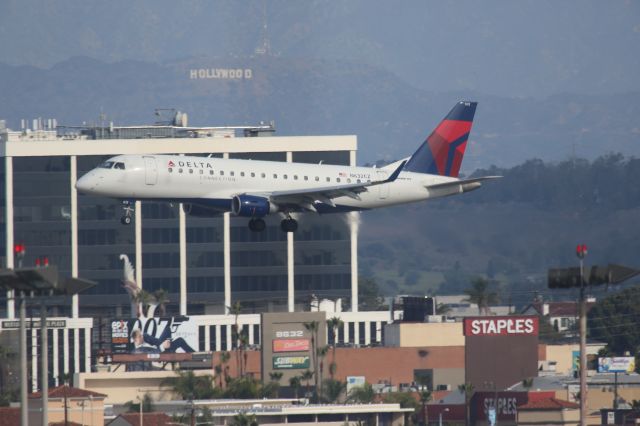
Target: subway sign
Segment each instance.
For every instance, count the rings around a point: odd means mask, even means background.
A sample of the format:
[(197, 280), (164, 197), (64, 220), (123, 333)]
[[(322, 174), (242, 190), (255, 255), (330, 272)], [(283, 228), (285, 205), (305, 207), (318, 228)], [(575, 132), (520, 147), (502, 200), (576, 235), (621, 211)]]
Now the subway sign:
[(273, 369), (308, 369), (310, 365), (310, 360), (309, 356), (273, 356)]
[(537, 336), (539, 328), (538, 316), (501, 316), (499, 317), (470, 317), (464, 319), (464, 336), (495, 336), (520, 335)]

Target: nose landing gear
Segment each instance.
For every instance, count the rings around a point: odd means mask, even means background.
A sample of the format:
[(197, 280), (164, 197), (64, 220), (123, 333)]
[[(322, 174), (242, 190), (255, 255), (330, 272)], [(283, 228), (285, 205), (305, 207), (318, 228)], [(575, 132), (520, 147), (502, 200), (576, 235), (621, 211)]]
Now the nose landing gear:
[(123, 215), (121, 218), (121, 223), (124, 225), (130, 225), (132, 221), (133, 217), (133, 214), (135, 210), (131, 205), (132, 203), (129, 201), (124, 201), (122, 202), (123, 206)]

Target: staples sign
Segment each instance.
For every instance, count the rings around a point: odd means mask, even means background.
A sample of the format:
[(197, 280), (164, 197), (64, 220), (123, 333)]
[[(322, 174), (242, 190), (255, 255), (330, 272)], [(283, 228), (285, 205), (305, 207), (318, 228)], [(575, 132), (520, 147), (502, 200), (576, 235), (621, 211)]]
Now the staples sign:
[(481, 317), (465, 318), (464, 323), (464, 332), (465, 336), (487, 336), (510, 335), (530, 335), (534, 336), (538, 335), (539, 326), (537, 317), (533, 316), (507, 316), (503, 317)]

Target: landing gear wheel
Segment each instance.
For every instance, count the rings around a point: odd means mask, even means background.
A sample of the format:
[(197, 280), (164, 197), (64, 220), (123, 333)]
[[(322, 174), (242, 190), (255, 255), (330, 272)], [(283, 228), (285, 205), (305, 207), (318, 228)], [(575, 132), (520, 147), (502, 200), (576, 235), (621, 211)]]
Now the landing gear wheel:
[(130, 225), (132, 221), (132, 217), (134, 212), (134, 208), (131, 206), (133, 202), (125, 200), (122, 202), (123, 208), (122, 206), (124, 215), (121, 218), (121, 223), (124, 225)]
[(248, 224), (250, 230), (254, 232), (261, 232), (265, 230), (266, 226), (266, 224), (264, 220), (260, 218), (254, 218), (256, 219), (251, 219)]
[(281, 228), (283, 232), (294, 232), (298, 229), (298, 224), (296, 220), (291, 218), (288, 218), (281, 221)]

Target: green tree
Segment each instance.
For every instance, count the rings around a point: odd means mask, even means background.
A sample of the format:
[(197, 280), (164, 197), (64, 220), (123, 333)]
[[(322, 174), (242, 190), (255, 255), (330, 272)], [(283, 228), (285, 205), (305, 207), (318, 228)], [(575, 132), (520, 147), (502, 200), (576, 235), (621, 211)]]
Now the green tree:
[(239, 413), (233, 417), (229, 424), (232, 426), (258, 426), (259, 424), (255, 415), (250, 415), (243, 413)]
[(346, 383), (339, 380), (331, 379), (325, 379), (324, 382), (323, 389), (322, 398), (324, 402), (332, 404), (337, 403), (342, 395), (346, 389)]
[(436, 314), (439, 315), (444, 315), (448, 314), (451, 310), (451, 308), (449, 305), (442, 303), (438, 303), (436, 309)]
[(311, 362), (313, 370), (314, 381), (315, 389), (315, 395), (318, 396), (319, 379), (318, 358), (318, 353), (317, 348), (318, 342), (319, 322), (314, 320), (315, 321), (307, 322), (303, 323), (303, 325), (308, 332), (310, 333), (311, 337)]
[(170, 387), (174, 393), (180, 395), (182, 399), (188, 400), (191, 399), (208, 399), (213, 397), (217, 393), (213, 384), (213, 377), (209, 375), (196, 376), (193, 371), (186, 371), (176, 370), (176, 376), (167, 378), (161, 382), (161, 386)]
[(294, 376), (289, 379), (289, 385), (292, 389), (294, 393), (294, 397), (297, 399), (299, 396), (299, 388), (300, 390), (302, 384), (302, 380), (300, 376)]
[(611, 295), (598, 301), (590, 310), (587, 317), (588, 325), (588, 336), (595, 340), (605, 342), (612, 353), (622, 356), (627, 351), (635, 355), (640, 349), (640, 328), (637, 320), (640, 316), (640, 287), (636, 286)]
[(360, 386), (353, 387), (348, 394), (347, 401), (352, 403), (367, 404), (374, 402), (375, 398), (375, 392), (371, 384), (365, 383), (364, 385)]
[(306, 397), (309, 397), (310, 393), (310, 382), (311, 380), (314, 376), (313, 372), (309, 370), (307, 370), (300, 375), (301, 380), (307, 381), (306, 382)]
[(399, 403), (401, 408), (410, 408), (414, 410), (412, 414), (405, 414), (405, 423), (408, 423), (409, 418), (412, 419), (413, 423), (416, 423), (416, 413), (420, 406), (418, 402), (412, 394), (408, 392), (393, 392), (384, 394), (383, 402), (388, 403)]
[(489, 290), (490, 282), (482, 277), (477, 277), (472, 280), (471, 287), (465, 290), (464, 292), (467, 296), (464, 301), (475, 304), (477, 304), (479, 313), (481, 315), (488, 315), (490, 312), (490, 306), (495, 304), (499, 301), (497, 293)]
[(458, 385), (458, 391), (464, 395), (465, 403), (465, 424), (468, 426), (471, 424), (470, 417), (470, 402), (474, 392), (474, 386), (470, 383), (466, 383)]
[(270, 372), (269, 374), (270, 378), (270, 382), (269, 385), (272, 385), (274, 395), (277, 399), (279, 395), (280, 381), (283, 376), (283, 372)]
[[(142, 400), (142, 412), (153, 412), (154, 410), (153, 401), (149, 393), (144, 393)], [(125, 403), (126, 412), (133, 412), (137, 413), (140, 412), (140, 402), (136, 403), (132, 401), (129, 401)]]
[(257, 380), (250, 376), (244, 376), (231, 379), (226, 388), (224, 394), (225, 398), (240, 399), (256, 399), (261, 397), (263, 390)]
[(379, 287), (376, 281), (372, 278), (361, 278), (358, 282), (358, 291), (359, 309), (367, 311), (374, 311), (379, 309), (382, 305), (382, 296), (381, 298)]
[(428, 423), (428, 410), (427, 412), (428, 406), (428, 402), (430, 402), (432, 398), (432, 392), (429, 390), (423, 390), (419, 392), (423, 420), (427, 425)]
[(333, 335), (332, 350), (332, 359), (329, 368), (330, 378), (333, 379), (335, 374), (337, 370), (337, 367), (335, 359), (336, 355), (336, 346), (338, 339), (339, 334), (339, 330), (344, 324), (342, 320), (338, 317), (333, 317), (327, 320), (327, 325), (330, 330), (332, 330)]

